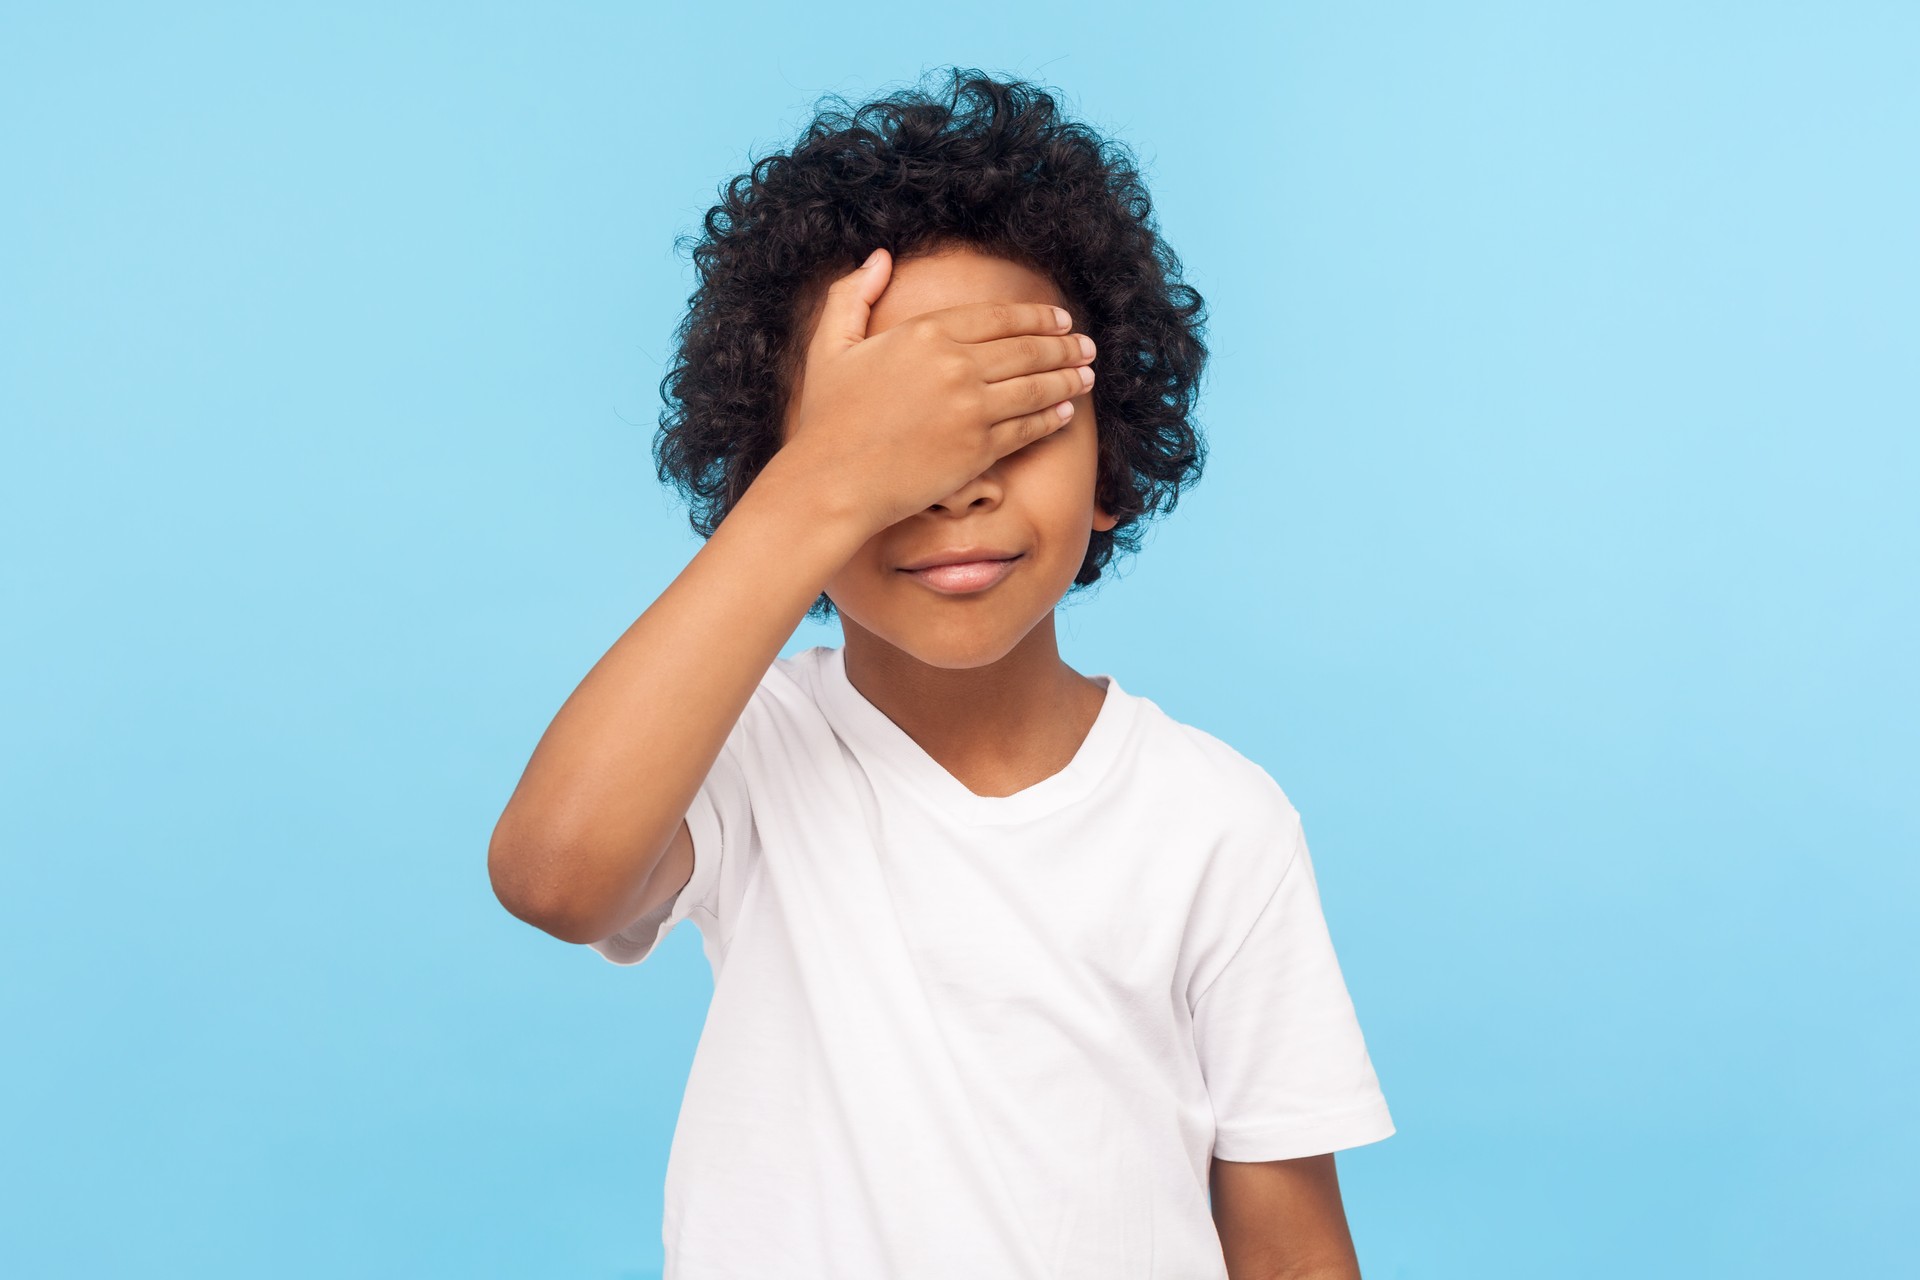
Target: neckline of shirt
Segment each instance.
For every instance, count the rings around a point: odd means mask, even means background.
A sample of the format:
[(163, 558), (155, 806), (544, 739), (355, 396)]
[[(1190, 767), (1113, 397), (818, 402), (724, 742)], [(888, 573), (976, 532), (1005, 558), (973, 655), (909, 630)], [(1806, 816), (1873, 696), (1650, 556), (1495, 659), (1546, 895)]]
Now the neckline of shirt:
[(983, 824), (1020, 822), (1055, 811), (1085, 796), (1105, 777), (1119, 753), (1135, 715), (1135, 701), (1109, 673), (1094, 673), (1107, 689), (1097, 717), (1071, 760), (1063, 769), (1011, 795), (1001, 797), (981, 796), (971, 791), (853, 686), (845, 671), (845, 645), (836, 647), (818, 646), (802, 655), (810, 660), (824, 712), (842, 737), (882, 764), (901, 774), (918, 792), (961, 820)]

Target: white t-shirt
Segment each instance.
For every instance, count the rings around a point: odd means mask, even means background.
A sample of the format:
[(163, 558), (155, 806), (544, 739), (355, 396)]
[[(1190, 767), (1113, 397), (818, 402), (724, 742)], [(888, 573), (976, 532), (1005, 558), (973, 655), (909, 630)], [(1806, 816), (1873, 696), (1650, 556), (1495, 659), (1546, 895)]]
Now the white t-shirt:
[(668, 1157), (663, 1222), (667, 1280), (1225, 1280), (1209, 1202), (1210, 1158), (1263, 1162), (1374, 1143), (1394, 1132), (1323, 918), (1298, 813), (1258, 765), (1104, 676), (1106, 701), (1067, 768), (1006, 798), (973, 794), (847, 681), (843, 648), (815, 647), (771, 664), (688, 811), (695, 867), (681, 895), (593, 947), (613, 963), (636, 964), (684, 917), (698, 926), (715, 984)]

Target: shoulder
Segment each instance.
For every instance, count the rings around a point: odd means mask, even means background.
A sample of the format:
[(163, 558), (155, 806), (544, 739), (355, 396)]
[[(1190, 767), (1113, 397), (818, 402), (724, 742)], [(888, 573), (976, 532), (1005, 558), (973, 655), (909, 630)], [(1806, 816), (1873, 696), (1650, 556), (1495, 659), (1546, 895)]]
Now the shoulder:
[(1192, 980), (1186, 991), (1190, 1002), (1204, 992), (1253, 927), (1298, 860), (1305, 843), (1300, 814), (1279, 782), (1261, 764), (1217, 735), (1152, 708), (1143, 708), (1147, 722), (1142, 773), (1156, 776), (1152, 786), (1173, 836), (1155, 854), (1176, 858), (1192, 877), (1182, 944), (1190, 950)]
[(1173, 717), (1150, 700), (1142, 698), (1140, 710), (1146, 754), (1145, 764), (1164, 778), (1169, 796), (1188, 808), (1218, 816), (1218, 828), (1224, 836), (1250, 834), (1269, 840), (1276, 829), (1297, 828), (1301, 818), (1287, 793), (1267, 769), (1213, 733)]
[(829, 650), (816, 646), (790, 656), (776, 656), (761, 676), (749, 700), (748, 711), (757, 715), (790, 716), (812, 712), (817, 714), (823, 694), (822, 660)]
[(788, 657), (776, 657), (763, 672), (723, 743), (723, 755), (731, 754), (739, 763), (758, 768), (789, 767), (798, 754), (790, 749), (793, 743), (809, 741), (812, 735), (825, 732), (826, 721), (820, 703), (820, 684), (817, 671), (820, 650), (813, 648)]

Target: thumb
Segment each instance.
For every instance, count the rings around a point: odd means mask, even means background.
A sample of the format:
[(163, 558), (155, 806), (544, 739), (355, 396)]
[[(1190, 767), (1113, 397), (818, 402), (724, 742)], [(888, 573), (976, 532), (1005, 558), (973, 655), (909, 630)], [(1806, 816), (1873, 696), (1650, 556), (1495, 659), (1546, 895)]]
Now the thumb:
[(872, 306), (890, 281), (892, 259), (888, 250), (876, 248), (859, 268), (835, 280), (829, 285), (815, 335), (815, 341), (828, 340), (844, 347), (866, 339)]

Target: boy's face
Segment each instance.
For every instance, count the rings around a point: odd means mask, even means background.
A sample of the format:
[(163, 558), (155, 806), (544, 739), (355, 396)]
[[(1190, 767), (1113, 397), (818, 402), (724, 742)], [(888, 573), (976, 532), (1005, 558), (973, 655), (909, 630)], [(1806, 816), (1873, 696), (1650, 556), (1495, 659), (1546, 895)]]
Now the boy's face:
[[(948, 495), (870, 538), (824, 585), (850, 637), (860, 629), (927, 664), (947, 668), (972, 668), (999, 660), (1051, 614), (1082, 566), (1092, 531), (1112, 529), (1117, 522), (1096, 503), (1097, 434), (1091, 390), (1073, 399), (1075, 414), (1066, 426), (1016, 451)], [(1021, 265), (964, 246), (896, 262), (890, 281), (870, 313), (869, 337), (922, 313), (979, 301), (1044, 302), (1073, 309), (1049, 278)], [(944, 595), (900, 567), (932, 555), (970, 547), (996, 548), (1021, 553), (1008, 574), (984, 590)]]

